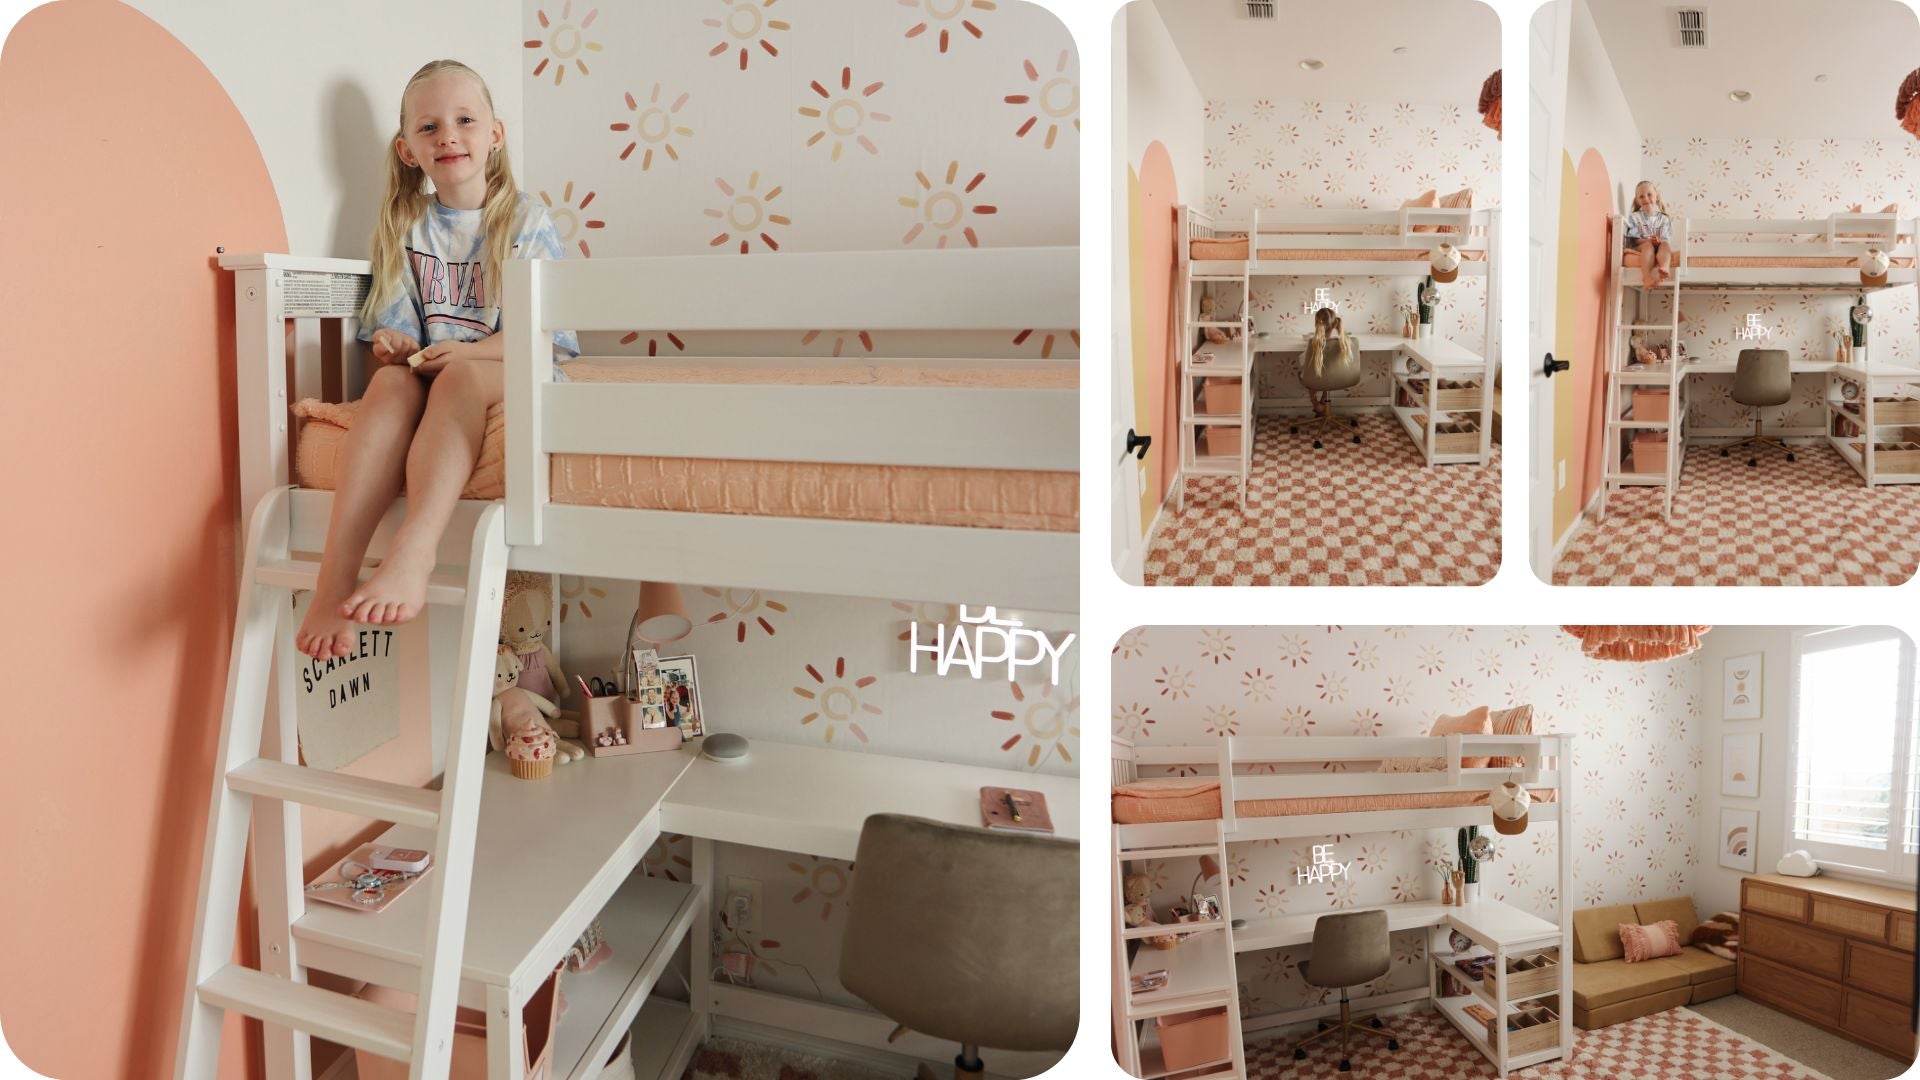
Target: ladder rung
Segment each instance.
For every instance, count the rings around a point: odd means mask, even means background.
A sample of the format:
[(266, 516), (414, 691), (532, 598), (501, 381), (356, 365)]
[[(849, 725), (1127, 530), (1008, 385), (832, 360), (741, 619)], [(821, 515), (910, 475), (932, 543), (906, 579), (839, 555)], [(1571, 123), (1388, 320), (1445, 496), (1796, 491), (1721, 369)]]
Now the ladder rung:
[(276, 798), (399, 824), (437, 828), (440, 814), (440, 792), (260, 758), (253, 759), (228, 773), (229, 786), (248, 794)]
[(1671, 330), (1675, 329), (1673, 325), (1669, 323), (1662, 323), (1658, 324), (1623, 324), (1620, 328), (1626, 330)]
[(1668, 482), (1667, 474), (1663, 471), (1658, 473), (1607, 473), (1604, 480), (1609, 483), (1632, 486), (1665, 486)]
[(343, 994), (268, 975), (250, 968), (229, 964), (200, 984), (198, 997), (207, 1004), (400, 1061), (412, 1059), (413, 1014), (374, 1005)]
[(1623, 429), (1663, 430), (1671, 427), (1671, 423), (1667, 421), (1637, 420), (1629, 418), (1620, 418), (1610, 421), (1611, 426)]
[[(263, 563), (255, 571), (255, 583), (292, 589), (315, 589), (319, 564), (315, 562), (295, 560)], [(426, 596), (427, 604), (458, 606), (464, 605), (467, 596), (464, 578), (445, 576), (429, 577)], [(369, 578), (376, 568), (369, 568), (362, 573)]]

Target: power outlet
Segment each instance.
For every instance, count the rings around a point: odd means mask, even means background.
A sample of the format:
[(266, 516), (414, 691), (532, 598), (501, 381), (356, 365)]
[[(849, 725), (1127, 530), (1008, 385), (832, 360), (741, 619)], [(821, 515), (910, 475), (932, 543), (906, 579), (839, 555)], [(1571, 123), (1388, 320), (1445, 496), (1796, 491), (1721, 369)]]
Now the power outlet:
[(729, 923), (734, 930), (743, 934), (751, 934), (757, 930), (761, 912), (762, 886), (761, 881), (729, 875), (727, 882), (725, 909)]

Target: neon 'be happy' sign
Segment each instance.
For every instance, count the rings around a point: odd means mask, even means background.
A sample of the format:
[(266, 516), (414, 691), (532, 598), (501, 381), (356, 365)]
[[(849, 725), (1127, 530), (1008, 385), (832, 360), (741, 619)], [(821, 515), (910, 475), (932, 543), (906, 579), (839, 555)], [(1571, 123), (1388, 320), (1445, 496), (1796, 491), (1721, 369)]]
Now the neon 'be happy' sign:
[[(929, 653), (939, 675), (945, 676), (956, 664), (965, 667), (973, 678), (980, 679), (986, 664), (1006, 663), (1008, 681), (1014, 681), (1020, 668), (1048, 663), (1050, 685), (1059, 685), (1060, 660), (1077, 636), (1069, 632), (1057, 644), (1043, 631), (1026, 628), (1020, 618), (998, 619), (995, 607), (988, 606), (976, 617), (965, 604), (959, 606), (958, 624), (934, 623), (931, 640), (923, 643), (920, 622), (912, 623), (910, 645), (910, 671), (917, 674), (920, 654)], [(1035, 647), (1030, 655), (1022, 655), (1022, 643), (1032, 643)]]

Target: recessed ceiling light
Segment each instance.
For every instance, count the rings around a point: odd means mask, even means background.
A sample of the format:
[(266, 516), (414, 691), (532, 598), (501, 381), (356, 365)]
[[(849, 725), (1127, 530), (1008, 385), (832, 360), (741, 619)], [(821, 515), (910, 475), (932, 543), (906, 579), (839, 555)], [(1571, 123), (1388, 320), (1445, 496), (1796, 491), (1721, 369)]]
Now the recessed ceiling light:
[(1750, 100), (1752, 95), (1749, 91), (1737, 89), (1729, 93), (1729, 99), (1735, 102), (1744, 103)]
[(1304, 70), (1313, 71), (1317, 71), (1325, 66), (1322, 60), (1309, 58), (1299, 61), (1299, 67)]
[(1828, 81), (1829, 76), (1824, 73), (1814, 75), (1814, 81), (1817, 83), (1824, 83)]
[(1392, 49), (1393, 55), (1403, 55), (1407, 53), (1409, 49), (1403, 45), (1401, 46), (1397, 46)]

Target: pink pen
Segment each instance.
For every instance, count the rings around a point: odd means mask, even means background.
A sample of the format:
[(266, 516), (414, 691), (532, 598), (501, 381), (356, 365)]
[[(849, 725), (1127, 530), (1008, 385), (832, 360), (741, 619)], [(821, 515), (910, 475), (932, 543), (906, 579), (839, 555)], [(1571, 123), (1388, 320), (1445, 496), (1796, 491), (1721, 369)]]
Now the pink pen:
[(576, 674), (576, 681), (579, 685), (585, 697), (590, 699), (594, 697), (585, 680)]

